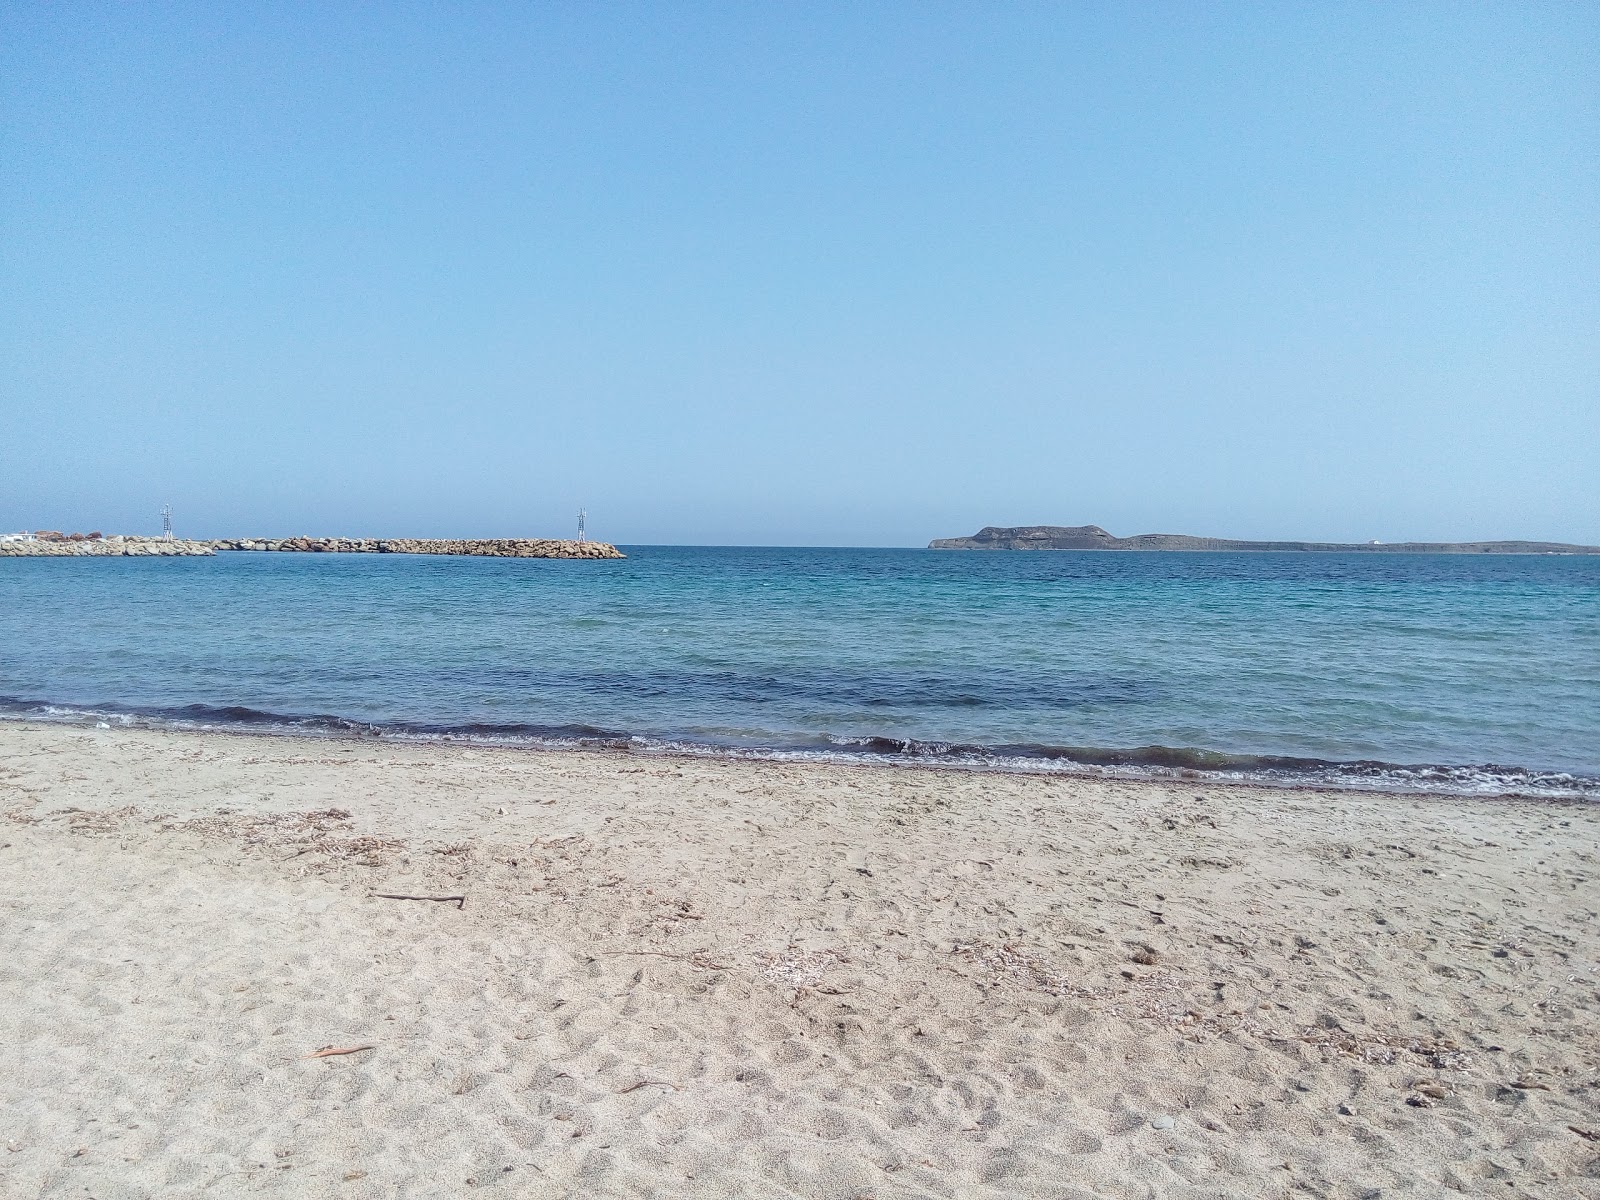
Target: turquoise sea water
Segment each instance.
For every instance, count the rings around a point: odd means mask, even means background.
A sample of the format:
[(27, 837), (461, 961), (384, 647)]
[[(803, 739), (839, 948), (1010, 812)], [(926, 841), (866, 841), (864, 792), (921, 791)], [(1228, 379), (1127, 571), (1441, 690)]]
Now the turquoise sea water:
[(1600, 557), (1285, 554), (1051, 553), (635, 547), (622, 562), (229, 552), (210, 559), (0, 559), (0, 711), (15, 716), (474, 739), (536, 745), (599, 743), (651, 750), (907, 760), (1121, 774), (1195, 770), (1279, 781), (1600, 797)]

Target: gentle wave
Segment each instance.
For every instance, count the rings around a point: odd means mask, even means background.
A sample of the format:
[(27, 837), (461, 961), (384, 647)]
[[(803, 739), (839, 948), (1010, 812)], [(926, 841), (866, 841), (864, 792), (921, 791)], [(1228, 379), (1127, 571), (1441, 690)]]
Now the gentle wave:
[(1196, 748), (1153, 746), (1126, 748), (1078, 747), (1023, 744), (979, 745), (872, 736), (831, 735), (770, 741), (640, 734), (579, 724), (473, 723), (449, 725), (414, 722), (369, 722), (326, 714), (280, 714), (239, 706), (190, 705), (141, 709), (120, 705), (70, 705), (0, 696), (0, 719), (292, 736), (381, 739), (411, 743), (444, 743), (540, 750), (604, 750), (646, 754), (853, 765), (888, 764), (1121, 779), (1185, 780), (1400, 793), (1600, 800), (1600, 777), (1503, 765), (1394, 764), (1375, 760), (1347, 761), (1267, 755), (1233, 754)]

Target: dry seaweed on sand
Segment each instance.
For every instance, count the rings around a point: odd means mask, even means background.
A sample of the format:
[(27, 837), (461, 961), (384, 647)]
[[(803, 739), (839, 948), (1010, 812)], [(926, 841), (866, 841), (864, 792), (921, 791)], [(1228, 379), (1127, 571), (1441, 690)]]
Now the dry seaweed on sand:
[(969, 942), (956, 944), (950, 953), (984, 969), (989, 974), (984, 983), (991, 987), (1013, 982), (1055, 996), (1089, 997), (1095, 995), (1093, 991), (1071, 982), (1060, 972), (1053, 969), (1014, 943)]
[(781, 952), (770, 952), (764, 955), (762, 974), (771, 980), (799, 989), (814, 987), (832, 966), (850, 961), (847, 957), (834, 950), (804, 950), (791, 945)]

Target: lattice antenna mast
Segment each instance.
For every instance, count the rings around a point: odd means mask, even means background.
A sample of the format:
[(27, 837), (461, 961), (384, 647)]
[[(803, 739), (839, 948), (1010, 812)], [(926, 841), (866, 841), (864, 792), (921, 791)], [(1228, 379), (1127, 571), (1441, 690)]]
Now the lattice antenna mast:
[(169, 503), (162, 507), (161, 513), (163, 525), (163, 539), (167, 541), (174, 540), (171, 517), (171, 507)]
[(580, 543), (586, 542), (586, 509), (580, 507), (577, 514), (577, 536), (576, 540)]

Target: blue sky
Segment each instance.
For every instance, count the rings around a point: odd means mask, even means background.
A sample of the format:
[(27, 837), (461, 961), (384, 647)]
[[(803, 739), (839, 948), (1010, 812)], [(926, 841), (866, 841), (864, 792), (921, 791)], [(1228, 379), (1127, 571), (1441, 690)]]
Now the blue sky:
[(1600, 543), (1600, 10), (1584, 4), (955, 5), (164, 5), (0, 4), (0, 526), (152, 531), (170, 501), (181, 533), (550, 534), (583, 502), (594, 535), (626, 543), (915, 544), (992, 524), (1096, 522), (1120, 534), (1155, 531), (1341, 539), (1533, 537)]

